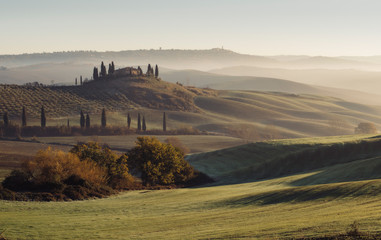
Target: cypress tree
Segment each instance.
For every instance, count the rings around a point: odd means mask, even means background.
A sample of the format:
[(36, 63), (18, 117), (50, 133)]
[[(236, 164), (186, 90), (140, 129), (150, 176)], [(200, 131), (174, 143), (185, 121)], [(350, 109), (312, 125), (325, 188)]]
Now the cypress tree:
[(82, 129), (85, 125), (85, 117), (83, 112), (81, 109), (80, 116), (80, 125)]
[(115, 71), (115, 66), (113, 60), (111, 64), (112, 68), (112, 73), (116, 72)]
[(8, 114), (6, 111), (3, 116), (4, 126), (7, 127), (8, 127), (9, 123)]
[(90, 118), (88, 113), (87, 112), (86, 119), (86, 128), (90, 128)]
[(67, 121), (67, 128), (70, 128), (70, 122), (68, 118)]
[(80, 77), (80, 82), (82, 86), (82, 74)]
[(44, 106), (42, 106), (41, 109), (41, 126), (42, 128), (46, 127), (46, 120)]
[(127, 116), (127, 121), (128, 129), (130, 129), (131, 122), (131, 118), (129, 112)]
[(107, 73), (106, 68), (103, 61), (101, 63), (101, 71), (100, 76), (102, 77), (106, 77)]
[(78, 82), (76, 77), (75, 80), (75, 84), (77, 87)]
[(143, 72), (140, 66), (138, 66), (139, 76), (143, 75)]
[(145, 116), (143, 116), (142, 121), (142, 130), (145, 131), (146, 131), (146, 125)]
[[(95, 66), (93, 72), (93, 78), (94, 80), (98, 80), (99, 76), (98, 74), (98, 70)], [(82, 81), (81, 84), (82, 86)]]
[(111, 75), (112, 73), (112, 66), (110, 62), (108, 70), (108, 75)]
[(165, 133), (166, 129), (166, 114), (164, 111), (163, 116), (163, 130)]
[(155, 70), (155, 77), (157, 78), (159, 74), (158, 66), (156, 63)]
[(140, 113), (138, 113), (138, 124), (137, 122), (138, 126), (137, 124), (137, 130), (140, 131), (141, 131), (141, 122)]
[(102, 110), (101, 125), (102, 127), (106, 127), (106, 113), (104, 107)]
[(23, 105), (22, 114), (22, 127), (25, 127), (27, 124), (26, 113), (25, 108)]
[(152, 65), (148, 64), (146, 75), (148, 75), (148, 77), (151, 73), (151, 66)]

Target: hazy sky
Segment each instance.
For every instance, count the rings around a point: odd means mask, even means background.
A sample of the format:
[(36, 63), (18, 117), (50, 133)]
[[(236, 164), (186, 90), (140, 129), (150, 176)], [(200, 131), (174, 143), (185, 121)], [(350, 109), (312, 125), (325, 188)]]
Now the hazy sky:
[(160, 47), (164, 49), (206, 49), (224, 46), (224, 48), (243, 53), (263, 55), (292, 54), (325, 55), (381, 55), (381, 0), (375, 0), (133, 0), (90, 0), (0, 0), (0, 54), (11, 54), (76, 50), (116, 51), (134, 49), (156, 49)]

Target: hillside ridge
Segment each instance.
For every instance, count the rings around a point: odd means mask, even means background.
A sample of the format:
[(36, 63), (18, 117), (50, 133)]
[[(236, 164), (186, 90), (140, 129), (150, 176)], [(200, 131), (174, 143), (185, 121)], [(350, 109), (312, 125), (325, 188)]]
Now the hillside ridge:
[(0, 112), (7, 112), (11, 118), (18, 118), (24, 105), (28, 115), (35, 118), (39, 117), (41, 107), (44, 106), (47, 117), (58, 117), (76, 115), (82, 110), (89, 113), (99, 113), (103, 107), (110, 111), (125, 111), (138, 108), (148, 108), (164, 110), (183, 111), (196, 112), (197, 108), (193, 102), (193, 98), (198, 95), (206, 95), (213, 94), (212, 91), (208, 91), (194, 88), (188, 89), (180, 85), (167, 82), (149, 77), (135, 76), (137, 77), (123, 77), (106, 81), (91, 81), (83, 85), (75, 86), (38, 86), (34, 85), (28, 86), (0, 84), (0, 94), (2, 98), (0, 102)]

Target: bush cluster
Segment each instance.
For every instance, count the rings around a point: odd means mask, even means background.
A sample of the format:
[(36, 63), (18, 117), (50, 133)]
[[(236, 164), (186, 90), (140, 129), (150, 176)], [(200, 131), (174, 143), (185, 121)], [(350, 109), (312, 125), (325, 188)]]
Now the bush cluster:
[(145, 185), (167, 185), (184, 183), (193, 177), (194, 177), (194, 170), (187, 161), (184, 160), (184, 153), (179, 149), (167, 143), (162, 143), (157, 139), (153, 137), (137, 137), (136, 147), (127, 152), (130, 169), (136, 173), (140, 173), (142, 180)]
[[(20, 170), (15, 170), (3, 181), (2, 186), (7, 189), (18, 192), (43, 192), (58, 195), (52, 198), (62, 198), (79, 199), (91, 196), (95, 196), (99, 195), (99, 190), (105, 188), (108, 179), (107, 172), (100, 166), (89, 160), (81, 161), (78, 156), (72, 153), (68, 153), (58, 150), (46, 149), (38, 152), (34, 158), (23, 163)], [(5, 190), (1, 193), (9, 195)], [(112, 192), (110, 189), (108, 193)]]
[[(20, 170), (14, 170), (2, 183), (0, 190), (0, 198), (11, 200), (40, 200), (44, 201), (74, 199), (85, 199), (91, 197), (101, 197), (113, 194), (114, 190), (129, 189), (140, 189), (148, 187), (155, 189), (165, 186), (187, 186), (200, 184), (212, 181), (209, 177), (194, 170), (184, 158), (183, 150), (168, 143), (162, 143), (154, 137), (139, 137), (134, 148), (120, 156), (110, 150), (107, 145), (101, 146), (96, 142), (80, 143), (75, 146), (67, 153), (49, 148), (38, 152), (34, 158), (23, 163)], [(136, 175), (140, 175), (144, 187), (131, 175), (130, 171)], [(181, 146), (177, 140), (176, 145)]]
[(70, 152), (77, 155), (81, 161), (91, 161), (95, 163), (99, 166), (106, 170), (108, 178), (106, 183), (110, 186), (114, 188), (119, 188), (119, 189), (132, 187), (134, 183), (134, 179), (129, 173), (127, 158), (126, 154), (118, 157), (118, 155), (111, 151), (109, 147), (105, 145), (103, 146), (99, 146), (98, 143), (92, 142), (86, 143), (78, 144), (72, 148)]

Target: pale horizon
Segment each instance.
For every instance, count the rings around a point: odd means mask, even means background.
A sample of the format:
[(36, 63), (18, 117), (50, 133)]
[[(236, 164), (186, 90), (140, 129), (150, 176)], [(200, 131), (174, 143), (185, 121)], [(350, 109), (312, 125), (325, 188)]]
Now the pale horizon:
[(374, 0), (361, 1), (327, 0), (318, 1), (288, 0), (280, 1), (272, 0), (238, 1), (224, 0), (192, 1), (192, 3), (166, 0), (160, 2), (149, 0), (136, 2), (116, 0), (107, 2), (99, 1), (74, 1), (56, 2), (40, 0), (32, 1), (21, 0), (3, 3), (0, 12), (0, 26), (2, 30), (2, 41), (0, 47), (0, 55), (7, 55), (34, 53), (72, 51), (115, 51), (147, 49), (208, 49), (223, 47), (238, 53), (263, 56), (286, 55), (330, 56), (370, 56), (381, 55), (381, 33), (377, 30), (381, 17), (378, 11), (381, 6), (381, 2)]

